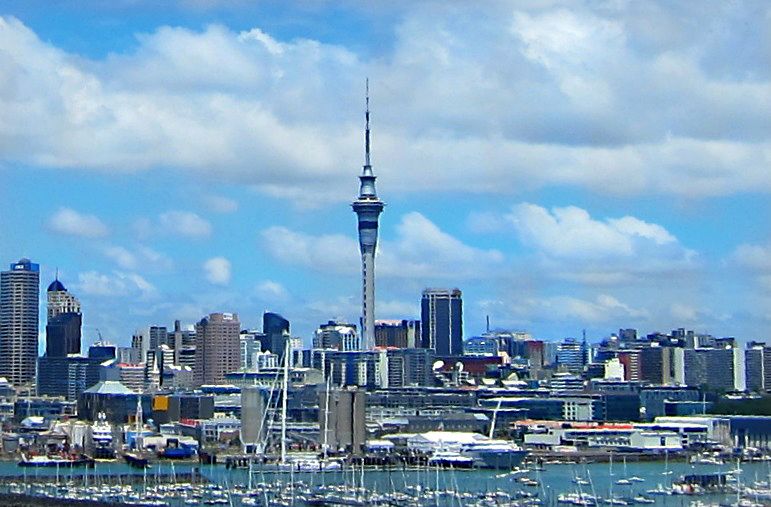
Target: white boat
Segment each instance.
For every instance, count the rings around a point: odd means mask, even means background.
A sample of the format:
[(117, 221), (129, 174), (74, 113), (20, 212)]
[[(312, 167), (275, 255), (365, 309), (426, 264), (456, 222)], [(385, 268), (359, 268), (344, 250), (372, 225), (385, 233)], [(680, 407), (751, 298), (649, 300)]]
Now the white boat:
[(429, 467), (458, 468), (472, 468), (474, 464), (474, 459), (455, 452), (443, 450), (436, 450), (429, 458), (427, 463)]
[(106, 419), (106, 414), (103, 412), (99, 412), (97, 419), (91, 426), (91, 435), (94, 446), (94, 457), (100, 459), (113, 459), (115, 452), (113, 446), (113, 439), (112, 428)]
[(526, 456), (527, 452), (514, 443), (509, 441), (494, 439), (482, 440), (471, 443), (461, 445), (459, 452), (461, 455), (472, 459), (474, 467), (503, 470), (509, 470), (516, 469), (522, 462)]

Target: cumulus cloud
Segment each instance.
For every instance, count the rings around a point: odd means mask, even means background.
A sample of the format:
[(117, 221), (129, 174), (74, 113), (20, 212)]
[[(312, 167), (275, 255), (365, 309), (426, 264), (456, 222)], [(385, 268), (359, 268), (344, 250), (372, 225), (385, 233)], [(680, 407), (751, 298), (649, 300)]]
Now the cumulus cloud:
[(116, 245), (112, 245), (104, 248), (103, 252), (106, 256), (114, 261), (120, 268), (128, 270), (135, 270), (140, 267), (153, 270), (159, 271), (171, 269), (173, 262), (168, 256), (153, 249), (145, 246), (138, 246), (130, 250), (124, 247)]
[(735, 262), (741, 267), (756, 271), (762, 272), (771, 273), (771, 245), (745, 244), (741, 244), (733, 252), (731, 258)]
[(93, 296), (108, 297), (112, 298), (128, 296), (137, 296), (146, 299), (154, 298), (157, 294), (157, 290), (155, 286), (139, 274), (116, 271), (108, 274), (95, 271), (88, 271), (79, 274), (78, 278), (77, 289), (86, 296)]
[(226, 285), (230, 282), (231, 276), (231, 264), (229, 260), (223, 257), (215, 257), (206, 261), (203, 265), (203, 267), (206, 279), (211, 283), (217, 285)]
[(577, 324), (588, 324), (593, 325), (624, 322), (637, 322), (650, 318), (650, 313), (646, 308), (636, 307), (623, 302), (610, 294), (600, 293), (592, 297), (585, 298), (563, 295), (536, 297), (521, 297), (510, 300), (486, 300), (480, 301), (480, 307), (486, 313), (502, 315), (505, 319), (522, 324), (529, 324), (543, 322), (573, 322)]
[(256, 286), (257, 297), (264, 301), (285, 301), (289, 299), (289, 292), (281, 283), (270, 280), (264, 280)]
[(537, 205), (524, 203), (516, 206), (507, 217), (514, 226), (521, 239), (548, 255), (556, 257), (581, 257), (593, 258), (632, 255), (640, 241), (650, 241), (658, 246), (676, 242), (676, 238), (660, 225), (648, 223), (630, 216), (602, 221), (594, 220), (586, 210), (574, 206), (558, 207), (549, 210)]
[(70, 208), (62, 207), (57, 210), (50, 218), (48, 222), (48, 227), (53, 231), (59, 234), (89, 238), (95, 238), (107, 236), (109, 233), (109, 229), (99, 218), (94, 215), (80, 213)]
[(372, 88), (376, 165), (383, 167), (382, 185), (416, 190), (509, 193), (552, 185), (574, 185), (603, 193), (640, 194), (656, 192), (699, 197), (748, 191), (771, 192), (768, 105), (771, 99), (771, 75), (763, 64), (771, 56), (763, 37), (741, 39), (736, 33), (764, 33), (770, 7), (757, 4), (755, 16), (735, 4), (714, 4), (695, 11), (670, 3), (647, 2), (640, 4), (545, 6), (498, 3), (445, 6), (440, 3), (403, 3), (388, 51), (369, 63), (348, 47), (306, 39), (280, 40), (258, 26), (240, 33), (215, 24), (198, 31), (166, 26), (138, 36), (135, 48), (90, 61), (46, 42), (16, 18), (0, 18), (0, 45), (6, 50), (0, 64), (0, 94), (5, 122), (0, 127), (0, 159), (47, 166), (116, 172), (171, 168), (248, 184), (272, 195), (333, 199), (348, 198), (345, 182), (359, 161), (361, 103), (350, 99), (361, 95), (363, 73), (384, 84)]
[(238, 210), (238, 203), (236, 200), (223, 196), (212, 194), (207, 194), (202, 197), (202, 199), (205, 205), (212, 211), (219, 213), (232, 213)]
[(159, 223), (164, 230), (178, 235), (195, 238), (204, 238), (211, 235), (212, 228), (210, 223), (196, 214), (191, 212), (177, 211), (171, 211), (163, 213), (159, 216)]
[[(502, 253), (496, 250), (484, 250), (469, 246), (441, 229), (420, 213), (413, 212), (403, 215), (397, 227), (395, 240), (379, 240), (377, 263), (377, 277), (401, 279), (408, 278), (447, 280), (489, 276), (493, 268), (502, 264), (504, 260)], [(290, 230), (286, 227), (274, 226), (262, 232), (263, 244), (272, 257), (284, 263), (304, 266), (321, 272), (354, 275), (360, 273), (361, 265), (358, 242), (351, 237), (343, 235), (322, 235), (316, 236)]]
[(208, 238), (212, 233), (212, 226), (210, 222), (193, 212), (176, 210), (166, 212), (162, 213), (154, 220), (144, 217), (135, 221), (134, 228), (138, 235), (144, 238), (155, 235), (170, 235), (198, 239)]
[(512, 227), (521, 241), (531, 248), (541, 266), (550, 276), (589, 285), (608, 285), (628, 283), (637, 279), (664, 276), (682, 275), (691, 272), (699, 267), (697, 253), (681, 245), (676, 237), (659, 224), (650, 223), (631, 216), (617, 218), (597, 219), (592, 217), (587, 210), (573, 206), (548, 209), (534, 204), (522, 203), (513, 207), (511, 212), (494, 219)]

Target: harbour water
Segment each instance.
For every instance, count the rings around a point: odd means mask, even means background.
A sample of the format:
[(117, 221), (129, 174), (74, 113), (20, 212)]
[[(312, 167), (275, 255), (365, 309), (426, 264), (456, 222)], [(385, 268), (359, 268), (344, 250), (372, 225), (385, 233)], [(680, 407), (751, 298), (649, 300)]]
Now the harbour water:
[[(130, 487), (135, 493), (134, 501), (139, 503), (148, 489), (155, 492), (155, 483), (177, 484), (184, 491), (183, 477), (194, 471), (211, 484), (221, 486), (216, 495), (223, 505), (262, 505), (261, 500), (248, 496), (248, 485), (256, 489), (262, 484), (274, 489), (289, 484), (302, 484), (303, 491), (314, 491), (320, 486), (340, 485), (340, 491), (355, 492), (366, 506), (367, 496), (395, 492), (405, 492), (405, 498), (421, 496), (431, 502), (404, 503), (404, 505), (524, 505), (536, 498), (544, 505), (557, 505), (560, 495), (575, 493), (602, 498), (632, 498), (642, 495), (652, 499), (655, 505), (737, 505), (736, 493), (707, 494), (698, 496), (684, 495), (653, 495), (645, 492), (660, 485), (666, 488), (683, 475), (728, 473), (733, 471), (742, 485), (770, 480), (771, 462), (742, 463), (740, 473), (736, 473), (736, 463), (722, 465), (659, 461), (618, 463), (568, 464), (546, 464), (542, 470), (530, 470), (523, 473), (482, 470), (392, 469), (350, 469), (338, 472), (314, 473), (264, 472), (254, 471), (250, 483), (248, 470), (242, 469), (228, 469), (220, 465), (161, 462), (144, 471), (133, 469), (120, 462), (100, 462), (92, 469), (33, 469), (24, 471), (11, 462), (0, 463), (0, 474), (5, 484), (0, 486), (0, 491), (9, 492), (8, 482), (45, 484), (49, 491), (66, 491), (68, 483), (88, 484), (92, 489), (99, 484), (107, 484), (106, 477), (135, 477)], [(201, 504), (212, 498), (204, 495), (200, 498), (180, 497), (168, 493), (163, 495), (153, 494), (156, 504), (174, 506)], [(494, 498), (497, 491), (511, 499), (483, 503), (481, 499), (486, 493), (488, 499)], [(627, 477), (638, 477), (644, 480), (621, 486), (616, 482)], [(296, 505), (304, 505), (306, 497), (298, 495), (290, 500)], [(27, 492), (42, 491), (42, 486), (28, 486)], [(757, 499), (754, 504), (771, 505), (768, 500)], [(281, 503), (264, 501), (272, 505)], [(123, 503), (133, 503), (124, 499)]]

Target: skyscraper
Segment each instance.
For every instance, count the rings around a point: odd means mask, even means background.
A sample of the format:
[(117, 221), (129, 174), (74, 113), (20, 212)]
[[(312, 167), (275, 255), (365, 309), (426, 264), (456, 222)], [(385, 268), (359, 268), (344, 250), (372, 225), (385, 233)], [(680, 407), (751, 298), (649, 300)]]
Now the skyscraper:
[(279, 314), (271, 312), (264, 312), (263, 317), (263, 333), (265, 336), (264, 340), (267, 345), (267, 350), (279, 356), (279, 360), (283, 361), (286, 349), (286, 342), (290, 336), (290, 325), (289, 321)]
[(47, 314), (46, 337), (46, 357), (65, 357), (69, 354), (79, 354), (81, 350), (81, 332), (82, 322), (81, 305), (77, 298), (69, 292), (57, 277), (47, 288)]
[(425, 289), (422, 294), (421, 309), (421, 321), (422, 347), (435, 350), (438, 356), (462, 355), (463, 351), (462, 318), (462, 293), (458, 288), (452, 289)]
[(213, 313), (199, 321), (196, 325), (196, 345), (194, 375), (196, 385), (215, 385), (224, 383), (226, 373), (237, 371), (240, 367), (240, 325), (237, 314), (223, 313)]
[(374, 286), (375, 276), (375, 270), (374, 261), (377, 243), (379, 221), (379, 216), (385, 204), (377, 197), (375, 185), (375, 178), (370, 161), (369, 95), (367, 86), (365, 119), (366, 117), (365, 140), (365, 162), (360, 180), (360, 192), (358, 197), (352, 204), (353, 211), (357, 214), (360, 248), (362, 259), (362, 346), (364, 350), (372, 349), (375, 344), (374, 328), (375, 324), (375, 290)]
[(0, 273), (0, 374), (15, 386), (19, 386), (34, 381), (38, 348), (39, 274), (39, 265), (24, 258), (10, 265), (10, 270)]

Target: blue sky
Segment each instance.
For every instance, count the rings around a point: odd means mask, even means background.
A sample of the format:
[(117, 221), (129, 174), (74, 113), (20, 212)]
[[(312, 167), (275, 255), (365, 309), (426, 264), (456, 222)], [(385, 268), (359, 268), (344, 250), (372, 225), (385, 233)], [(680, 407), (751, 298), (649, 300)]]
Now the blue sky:
[(640, 2), (395, 2), (226, 2), (199, 0), (157, 3), (128, 0), (113, 2), (0, 2), (0, 256), (6, 264), (26, 255), (41, 264), (45, 287), (58, 267), (62, 282), (83, 301), (86, 343), (95, 340), (97, 327), (111, 341), (126, 344), (135, 328), (181, 320), (188, 325), (212, 311), (238, 311), (245, 328), (258, 326), (263, 310), (279, 311), (291, 320), (294, 333), (308, 340), (317, 324), (336, 317), (358, 321), (360, 294), (355, 218), (350, 208), (363, 160), (363, 79), (371, 78), (374, 165), (381, 197), (385, 202), (377, 267), (377, 318), (417, 318), (421, 290), (428, 286), (457, 286), (464, 291), (465, 335), (480, 334), (487, 314), (495, 327), (522, 329), (547, 340), (586, 334), (596, 340), (624, 326), (647, 332), (682, 327), (745, 340), (765, 339), (771, 319), (771, 170), (771, 7), (765, 2), (700, 3)]

